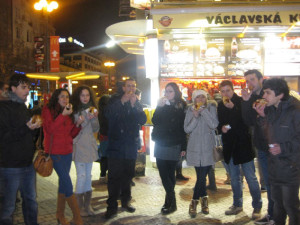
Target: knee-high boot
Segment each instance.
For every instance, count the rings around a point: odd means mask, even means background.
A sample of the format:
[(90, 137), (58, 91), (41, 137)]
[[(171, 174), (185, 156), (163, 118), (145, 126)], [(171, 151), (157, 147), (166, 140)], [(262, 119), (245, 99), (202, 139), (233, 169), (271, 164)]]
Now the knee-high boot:
[(71, 209), (71, 210), (73, 214), (73, 223), (75, 223), (75, 225), (83, 225), (83, 223), (82, 219), (80, 215), (80, 209), (79, 209), (77, 201), (74, 194), (70, 196), (71, 197), (66, 198), (68, 204)]
[(57, 206), (56, 217), (58, 224), (65, 225), (69, 225), (71, 224), (67, 222), (65, 216), (64, 217), (65, 205), (66, 199), (64, 194), (60, 193), (58, 193), (57, 200)]

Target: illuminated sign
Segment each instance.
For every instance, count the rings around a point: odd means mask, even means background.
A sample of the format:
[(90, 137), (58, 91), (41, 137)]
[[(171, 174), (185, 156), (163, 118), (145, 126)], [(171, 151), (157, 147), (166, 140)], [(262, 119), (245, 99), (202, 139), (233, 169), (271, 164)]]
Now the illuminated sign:
[(75, 39), (74, 38), (74, 43), (82, 47), (84, 47), (84, 44), (79, 41)]
[(66, 38), (61, 38), (60, 36), (59, 41), (59, 43), (65, 43), (66, 42)]
[(82, 47), (84, 47), (84, 44), (76, 39), (72, 37), (64, 38), (60, 37), (59, 39), (59, 43), (67, 43), (65, 42), (73, 43)]

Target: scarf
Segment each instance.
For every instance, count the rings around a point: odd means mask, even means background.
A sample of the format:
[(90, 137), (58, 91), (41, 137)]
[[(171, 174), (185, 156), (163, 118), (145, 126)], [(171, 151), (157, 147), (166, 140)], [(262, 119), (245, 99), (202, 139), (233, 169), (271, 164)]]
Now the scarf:
[(23, 104), (27, 101), (25, 101), (23, 100), (17, 96), (14, 92), (10, 91), (8, 94), (9, 98), (11, 101)]
[(78, 108), (78, 112), (84, 111), (85, 110), (91, 107), (92, 105), (92, 103), (90, 102), (86, 104), (81, 103)]

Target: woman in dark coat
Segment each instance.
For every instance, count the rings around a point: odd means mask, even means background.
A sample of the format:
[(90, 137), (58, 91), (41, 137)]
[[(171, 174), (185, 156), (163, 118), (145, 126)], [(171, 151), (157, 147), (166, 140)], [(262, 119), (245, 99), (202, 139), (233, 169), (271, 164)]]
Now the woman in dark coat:
[(167, 84), (165, 90), (165, 96), (159, 100), (156, 110), (153, 116), (152, 121), (154, 126), (152, 134), (152, 139), (155, 143), (154, 155), (156, 158), (157, 165), (159, 172), (166, 194), (165, 203), (161, 210), (162, 214), (168, 214), (177, 210), (175, 194), (174, 190), (176, 181), (175, 174), (176, 166), (181, 156), (185, 155), (186, 147), (186, 135), (184, 131), (184, 125), (186, 102), (182, 99), (182, 95), (177, 84), (172, 82)]

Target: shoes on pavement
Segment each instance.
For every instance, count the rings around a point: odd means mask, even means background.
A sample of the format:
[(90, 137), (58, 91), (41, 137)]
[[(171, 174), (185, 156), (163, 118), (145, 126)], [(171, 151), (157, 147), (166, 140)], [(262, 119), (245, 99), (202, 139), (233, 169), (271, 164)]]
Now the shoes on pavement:
[(135, 212), (136, 209), (129, 203), (122, 205), (122, 208), (126, 210), (126, 211), (131, 213)]
[(177, 180), (185, 180), (185, 181), (190, 179), (191, 178), (185, 177), (181, 174), (177, 174), (176, 177)]
[(207, 189), (211, 191), (217, 191), (217, 188), (218, 187), (209, 185), (205, 187), (207, 188)]
[(261, 191), (262, 193), (267, 192), (267, 189), (265, 187), (261, 187)]
[(241, 212), (243, 211), (243, 207), (239, 207), (232, 205), (229, 209), (225, 211), (225, 215), (236, 215)]
[(116, 216), (117, 214), (117, 210), (107, 210), (104, 215), (105, 220), (106, 219), (110, 219)]
[(254, 223), (257, 225), (275, 225), (275, 221), (271, 219), (269, 215), (265, 215), (265, 216), (259, 219), (257, 219)]
[(255, 220), (260, 218), (261, 216), (261, 208), (254, 208), (252, 215), (252, 219)]

